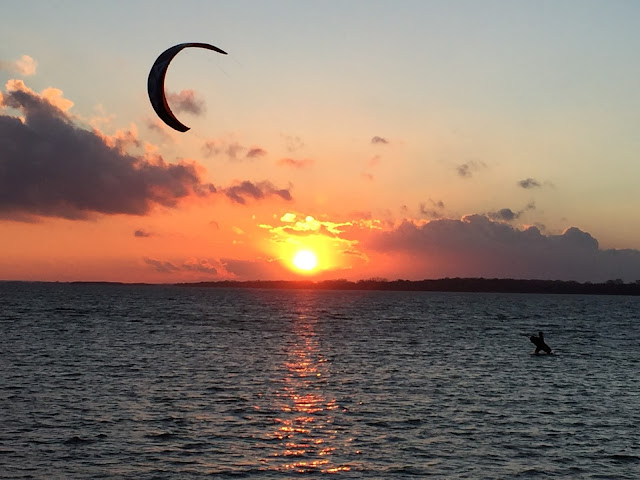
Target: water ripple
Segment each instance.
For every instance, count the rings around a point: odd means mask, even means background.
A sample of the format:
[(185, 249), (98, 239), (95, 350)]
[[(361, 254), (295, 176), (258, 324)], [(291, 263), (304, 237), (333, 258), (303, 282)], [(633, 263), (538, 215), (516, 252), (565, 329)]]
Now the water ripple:
[[(0, 478), (64, 479), (133, 478), (282, 478), (330, 475), (348, 478), (640, 478), (640, 381), (636, 373), (640, 358), (639, 298), (611, 297), (384, 292), (253, 291), (93, 285), (0, 284), (0, 412)], [(557, 356), (529, 356), (533, 347), (524, 335), (543, 329)]]

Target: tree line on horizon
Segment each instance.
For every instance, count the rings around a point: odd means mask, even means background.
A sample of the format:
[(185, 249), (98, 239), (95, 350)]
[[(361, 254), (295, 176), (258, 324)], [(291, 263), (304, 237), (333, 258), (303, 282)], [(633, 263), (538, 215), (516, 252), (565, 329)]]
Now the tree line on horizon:
[(456, 278), (413, 280), (389, 280), (382, 278), (373, 278), (354, 281), (342, 279), (316, 281), (306, 280), (264, 280), (242, 281), (226, 280), (205, 282), (183, 283), (175, 284), (179, 286), (221, 288), (303, 289), (330, 290), (371, 290), (394, 291), (422, 291), (496, 293), (547, 293), (572, 294), (640, 295), (640, 280), (630, 283), (626, 283), (620, 279), (610, 280), (603, 283), (598, 283), (557, 280), (514, 279), (492, 278)]

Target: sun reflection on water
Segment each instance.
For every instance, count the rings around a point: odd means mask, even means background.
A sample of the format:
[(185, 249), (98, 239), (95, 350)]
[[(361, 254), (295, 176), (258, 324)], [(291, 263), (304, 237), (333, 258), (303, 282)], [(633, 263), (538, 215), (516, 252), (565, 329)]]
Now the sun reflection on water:
[(275, 430), (267, 435), (268, 439), (278, 442), (269, 458), (263, 460), (263, 464), (270, 470), (286, 471), (300, 473), (318, 472), (323, 473), (335, 473), (351, 470), (348, 465), (338, 464), (334, 458), (337, 446), (344, 446), (349, 440), (338, 437), (345, 434), (334, 427), (335, 412), (339, 409), (335, 398), (327, 394), (326, 381), (330, 373), (328, 359), (324, 356), (319, 344), (319, 338), (315, 331), (315, 319), (301, 313), (298, 319), (292, 323), (294, 331), (294, 341), (284, 346), (286, 356), (283, 367), (284, 377), (273, 398), (275, 410), (279, 412), (273, 419)]

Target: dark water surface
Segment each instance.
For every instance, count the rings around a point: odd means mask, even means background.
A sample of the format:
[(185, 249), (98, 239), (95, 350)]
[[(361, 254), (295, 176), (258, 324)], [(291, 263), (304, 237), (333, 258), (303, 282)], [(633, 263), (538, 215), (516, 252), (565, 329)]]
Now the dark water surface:
[[(333, 476), (343, 478), (640, 478), (640, 297), (310, 291), (278, 291), (158, 287), (0, 283), (0, 479), (45, 479), (279, 478)], [(534, 347), (524, 335), (542, 329), (556, 356), (530, 356)]]

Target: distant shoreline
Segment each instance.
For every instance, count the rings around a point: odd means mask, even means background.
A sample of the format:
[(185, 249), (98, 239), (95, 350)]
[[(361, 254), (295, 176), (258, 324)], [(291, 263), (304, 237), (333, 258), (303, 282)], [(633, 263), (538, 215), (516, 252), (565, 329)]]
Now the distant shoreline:
[(242, 288), (287, 289), (336, 290), (400, 291), (417, 291), (479, 293), (533, 293), (566, 294), (625, 295), (640, 296), (640, 282), (632, 283), (623, 283), (619, 281), (610, 281), (603, 283), (582, 283), (571, 281), (468, 278), (445, 278), (440, 279), (412, 281), (406, 280), (389, 281), (385, 280), (369, 280), (351, 281), (345, 280), (303, 281), (226, 281), (183, 283), (173, 284), (177, 286), (208, 288)]
[(560, 294), (611, 295), (623, 295), (640, 296), (640, 281), (625, 283), (619, 280), (611, 280), (604, 283), (582, 283), (574, 281), (471, 278), (444, 278), (438, 279), (412, 281), (408, 280), (394, 280), (374, 279), (354, 281), (344, 280), (335, 280), (315, 281), (305, 280), (279, 281), (275, 280), (235, 281), (229, 280), (182, 283), (168, 283), (160, 284), (90, 281), (56, 282), (0, 281), (0, 285), (11, 283), (78, 284), (92, 285), (155, 286), (169, 286), (207, 288), (231, 288), (297, 290), (348, 290), (383, 291), (418, 291), (474, 293), (527, 293)]

